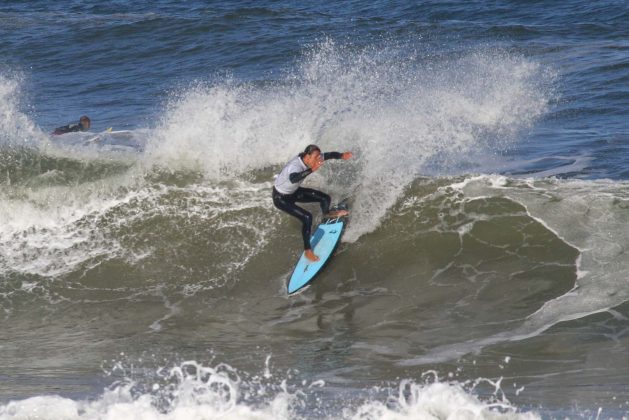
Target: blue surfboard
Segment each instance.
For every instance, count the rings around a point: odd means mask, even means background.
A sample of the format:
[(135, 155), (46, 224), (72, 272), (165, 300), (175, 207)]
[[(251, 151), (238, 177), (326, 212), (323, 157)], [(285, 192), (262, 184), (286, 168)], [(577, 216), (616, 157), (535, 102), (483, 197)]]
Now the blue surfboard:
[(343, 217), (337, 218), (324, 219), (315, 232), (311, 239), (311, 246), (315, 254), (320, 257), (319, 261), (313, 262), (309, 260), (305, 257), (305, 253), (302, 254), (296, 266), (288, 283), (288, 293), (291, 294), (298, 291), (310, 283), (322, 269), (331, 257), (339, 243), (345, 226), (345, 221)]

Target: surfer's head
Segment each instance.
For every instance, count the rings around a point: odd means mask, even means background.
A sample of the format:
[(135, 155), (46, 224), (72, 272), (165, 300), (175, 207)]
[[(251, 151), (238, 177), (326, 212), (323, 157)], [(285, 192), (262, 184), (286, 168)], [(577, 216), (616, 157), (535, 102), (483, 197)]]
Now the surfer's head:
[(321, 159), (321, 149), (316, 145), (312, 144), (307, 146), (305, 150), (300, 155), (303, 161), (309, 168), (313, 168), (315, 162), (319, 162)]
[(90, 128), (91, 122), (88, 116), (84, 115), (80, 117), (80, 124), (82, 128), (82, 131), (88, 130)]
[(314, 152), (318, 152), (320, 155), (321, 151), (320, 148), (316, 145), (315, 144), (311, 144), (307, 146), (302, 154), (303, 156), (311, 154)]

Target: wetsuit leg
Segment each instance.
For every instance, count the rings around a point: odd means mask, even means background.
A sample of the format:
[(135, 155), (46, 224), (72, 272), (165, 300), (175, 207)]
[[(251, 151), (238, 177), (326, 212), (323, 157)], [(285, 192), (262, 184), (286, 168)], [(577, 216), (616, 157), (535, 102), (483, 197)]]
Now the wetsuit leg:
[(295, 204), (295, 194), (285, 195), (281, 194), (274, 189), (273, 190), (273, 202), (276, 207), (294, 217), (298, 218), (302, 223), (302, 237), (305, 250), (311, 249), (310, 241), (312, 220), (312, 214), (304, 209)]
[(330, 196), (320, 191), (312, 189), (300, 187), (294, 194), (296, 202), (308, 202), (306, 203), (318, 202), (324, 215), (328, 213), (330, 208), (331, 198)]

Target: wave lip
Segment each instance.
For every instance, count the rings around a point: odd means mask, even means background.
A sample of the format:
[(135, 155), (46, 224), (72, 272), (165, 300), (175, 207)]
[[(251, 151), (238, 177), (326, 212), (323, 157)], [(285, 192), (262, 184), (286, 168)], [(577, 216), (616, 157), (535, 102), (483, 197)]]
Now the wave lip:
[(388, 210), (418, 176), (428, 173), (440, 175), (454, 173), (469, 167), (470, 155), (501, 151), (518, 141), (520, 135), (545, 113), (554, 93), (552, 87), (554, 74), (534, 61), (502, 51), (482, 49), (458, 56), (438, 58), (426, 51), (414, 51), (405, 46), (392, 44), (362, 49), (325, 40), (305, 53), (300, 62), (282, 79), (262, 86), (229, 81), (195, 86), (173, 98), (161, 122), (158, 136), (147, 149), (145, 164), (162, 166), (174, 170), (201, 171), (208, 179), (220, 180), (282, 165), (310, 143), (317, 143), (325, 150), (354, 151), (356, 159), (340, 165), (332, 163), (309, 179), (309, 183), (343, 196), (355, 191), (353, 212), (357, 217), (345, 236), (345, 241), (354, 242), (362, 235), (375, 229)]

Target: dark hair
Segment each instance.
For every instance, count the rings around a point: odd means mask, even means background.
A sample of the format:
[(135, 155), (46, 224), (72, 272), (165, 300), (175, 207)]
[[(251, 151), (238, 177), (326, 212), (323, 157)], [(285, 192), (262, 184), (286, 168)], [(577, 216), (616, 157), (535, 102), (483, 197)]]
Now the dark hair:
[(305, 155), (307, 155), (314, 152), (315, 151), (321, 152), (320, 148), (316, 145), (315, 144), (311, 144), (307, 146), (302, 154)]
[(84, 115), (80, 117), (80, 122), (85, 122), (83, 121), (90, 122), (89, 116), (88, 118), (86, 115)]

